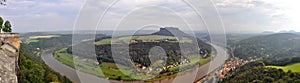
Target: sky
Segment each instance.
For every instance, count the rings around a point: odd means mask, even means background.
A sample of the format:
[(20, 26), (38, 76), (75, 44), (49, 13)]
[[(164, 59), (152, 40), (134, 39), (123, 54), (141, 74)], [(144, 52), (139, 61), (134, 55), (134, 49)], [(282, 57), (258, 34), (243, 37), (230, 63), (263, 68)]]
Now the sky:
[(4, 20), (8, 20), (12, 23), (14, 32), (27, 32), (50, 31), (61, 31), (82, 30), (131, 30), (166, 27), (177, 27), (184, 29), (195, 31), (202, 30), (218, 30), (223, 29), (227, 32), (255, 32), (272, 31), (291, 30), (300, 31), (300, 11), (299, 13), (300, 5), (298, 0), (114, 0), (41, 0), (7, 0), (6, 6), (0, 6), (0, 15)]

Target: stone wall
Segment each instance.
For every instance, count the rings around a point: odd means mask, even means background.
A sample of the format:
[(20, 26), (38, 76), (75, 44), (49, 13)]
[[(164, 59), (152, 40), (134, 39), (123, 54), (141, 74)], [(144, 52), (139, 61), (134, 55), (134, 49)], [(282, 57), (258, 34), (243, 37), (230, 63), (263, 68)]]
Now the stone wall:
[(20, 45), (20, 35), (16, 33), (0, 33), (0, 83), (17, 83), (17, 80), (18, 64), (19, 51)]

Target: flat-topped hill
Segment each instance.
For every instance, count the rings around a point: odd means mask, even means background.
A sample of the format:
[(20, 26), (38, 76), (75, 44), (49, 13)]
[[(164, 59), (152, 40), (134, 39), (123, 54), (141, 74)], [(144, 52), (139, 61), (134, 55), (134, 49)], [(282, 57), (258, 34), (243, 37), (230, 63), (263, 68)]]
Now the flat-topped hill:
[(157, 32), (151, 34), (154, 35), (160, 35), (169, 36), (184, 37), (189, 36), (189, 35), (180, 30), (178, 29), (180, 28), (170, 27), (165, 27), (163, 28), (159, 28), (161, 29)]

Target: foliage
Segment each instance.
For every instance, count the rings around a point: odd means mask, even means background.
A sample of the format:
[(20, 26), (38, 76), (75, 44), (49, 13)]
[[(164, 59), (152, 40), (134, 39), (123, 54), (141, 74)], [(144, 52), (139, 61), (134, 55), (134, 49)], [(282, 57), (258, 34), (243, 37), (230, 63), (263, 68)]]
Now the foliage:
[(69, 35), (61, 35), (60, 37), (44, 38), (38, 38), (34, 40), (39, 42), (35, 42), (29, 43), (29, 45), (35, 48), (41, 48), (39, 49), (44, 50), (52, 48), (60, 48), (65, 47), (71, 44), (72, 44), (72, 35), (70, 34), (71, 35), (67, 34)]
[(299, 66), (300, 68), (300, 63), (294, 63), (296, 64), (292, 64), (284, 66), (265, 66), (267, 67), (276, 68), (277, 69), (281, 69), (285, 71), (285, 72), (289, 71), (294, 72), (299, 72), (300, 74)]
[[(187, 59), (188, 55), (192, 55), (200, 51), (194, 48), (201, 48), (202, 50), (206, 50), (208, 54), (210, 54), (212, 48), (209, 46), (199, 45), (199, 46), (192, 43), (181, 43), (181, 45), (177, 42), (143, 42), (141, 43), (130, 44), (127, 53), (129, 50), (129, 55), (130, 55), (133, 62), (141, 64), (144, 66), (150, 66), (151, 63), (149, 58), (148, 56), (151, 49), (152, 48), (156, 46), (160, 46), (166, 53), (168, 65), (173, 64), (177, 62), (181, 62), (181, 59)], [(109, 62), (114, 63), (113, 56), (111, 52), (112, 51), (111, 44), (106, 44), (104, 45), (96, 45), (95, 48), (96, 53), (98, 61), (101, 63), (102, 62)], [(121, 59), (118, 61), (124, 61), (117, 64), (126, 65), (130, 65), (124, 63), (128, 63), (132, 62), (128, 60), (124, 60), (126, 59), (124, 54), (126, 53), (126, 50), (123, 50), (128, 46), (121, 44), (115, 44), (118, 49), (113, 50), (119, 52), (116, 54), (120, 57), (114, 57), (114, 59)], [(72, 52), (72, 48), (68, 48), (68, 52), (82, 57), (86, 57), (89, 58), (94, 57), (91, 51), (91, 50), (84, 49), (80, 49), (76, 48), (76, 51), (78, 52)], [(87, 48), (89, 47), (85, 47), (88, 42), (86, 42), (81, 44), (75, 45), (81, 48)], [(155, 58), (162, 60), (164, 57), (165, 56), (159, 56)], [(163, 55), (164, 52), (156, 52), (160, 54), (157, 55)], [(184, 53), (184, 54), (182, 53), (183, 51)]]
[(9, 21), (6, 21), (4, 25), (3, 31), (6, 32), (12, 32), (11, 25)]
[(4, 21), (2, 17), (0, 17), (0, 30), (4, 27), (2, 26)]
[(243, 66), (237, 68), (236, 70), (232, 71), (228, 74), (227, 73), (224, 80), (220, 82), (223, 83), (247, 83), (251, 82), (256, 83), (269, 83), (273, 82), (278, 83), (294, 83), (295, 81), (299, 81), (300, 77), (300, 73), (293, 73), (289, 71), (288, 72), (284, 72), (282, 69), (270, 68), (265, 67), (263, 62), (262, 61), (259, 61), (255, 62), (249, 63)]
[(289, 57), (291, 58), (287, 58), (276, 60), (264, 60), (264, 63), (267, 65), (283, 66), (290, 65), (290, 64), (299, 63), (300, 61), (300, 57)]
[(277, 60), (285, 58), (296, 57), (300, 57), (300, 50), (299, 52), (300, 46), (300, 38), (298, 35), (290, 33), (278, 33), (280, 34), (275, 34), (259, 36), (249, 38), (241, 41), (237, 44), (236, 43), (234, 52), (235, 56), (244, 59), (249, 59), (262, 58), (265, 60)]
[[(100, 63), (103, 62), (109, 62), (114, 63), (113, 57), (111, 51), (112, 53), (112, 50), (116, 51), (121, 54), (115, 54), (119, 56), (118, 59), (121, 59), (118, 61), (123, 61), (118, 63), (118, 64), (125, 65), (130, 65), (125, 63), (131, 63), (131, 61), (129, 60), (124, 60), (126, 59), (124, 54), (129, 51), (129, 55), (130, 55), (133, 62), (140, 64), (147, 67), (151, 64), (150, 60), (148, 56), (151, 49), (156, 46), (162, 47), (163, 51), (157, 53), (161, 53), (158, 55), (163, 55), (165, 50), (166, 53), (168, 65), (173, 64), (177, 62), (180, 62), (182, 58), (186, 59), (188, 55), (191, 55), (196, 53), (200, 51), (205, 51), (207, 55), (211, 53), (213, 49), (210, 45), (205, 43), (198, 39), (198, 41), (193, 41), (187, 37), (183, 38), (182, 41), (175, 42), (173, 41), (165, 42), (161, 42), (159, 41), (166, 38), (169, 39), (176, 39), (175, 37), (169, 36), (148, 35), (144, 35), (142, 36), (130, 36), (118, 37), (115, 41), (111, 41), (111, 38), (107, 37), (97, 39), (96, 38), (97, 42), (87, 41), (88, 42), (83, 42), (67, 49), (68, 53), (77, 55), (81, 57), (91, 58), (95, 57), (93, 53), (96, 52), (97, 58)], [(134, 39), (143, 40), (143, 42), (135, 43), (131, 43), (130, 42), (128, 51), (124, 49), (128, 49), (128, 43), (120, 43), (121, 42), (127, 42)], [(93, 46), (95, 42), (96, 44), (95, 49), (88, 49), (92, 44)], [(110, 48), (112, 47), (111, 43), (117, 47), (118, 47), (118, 49), (114, 49)], [(163, 56), (158, 56), (157, 59), (163, 59)], [(72, 50), (76, 50), (76, 52), (72, 52)], [(198, 42), (196, 43), (190, 43), (192, 42)], [(200, 48), (200, 50), (197, 49)]]
[(19, 63), (19, 67), (18, 80), (19, 83), (48, 83), (52, 82), (69, 83), (73, 83), (66, 77), (61, 75), (50, 68), (45, 64), (44, 63), (41, 59), (41, 57), (37, 56), (33, 51), (31, 47), (31, 46), (26, 45), (22, 44), (18, 63)]
[[(21, 44), (21, 50), (19, 60), (19, 65), (20, 69), (18, 77), (18, 81), (21, 83), (48, 83), (52, 82), (67, 83), (71, 83), (71, 81), (66, 77), (61, 75), (53, 70), (44, 63), (39, 54), (41, 54), (43, 50), (55, 49), (65, 47), (72, 44), (72, 34), (65, 34), (67, 35), (62, 35), (58, 37), (44, 38), (38, 38), (37, 37), (36, 42), (32, 42), (28, 44), (24, 43)], [(29, 39), (30, 36), (44, 35), (48, 35), (50, 34), (40, 33), (29, 33), (22, 36), (26, 39)], [(84, 39), (88, 35), (79, 35), (80, 37)], [(40, 48), (40, 50), (37, 50), (37, 48)]]
[(9, 21), (5, 21), (4, 25), (3, 26), (3, 21), (4, 21), (2, 17), (0, 17), (0, 30), (4, 31), (5, 32), (12, 32), (11, 26), (12, 27), (11, 23)]

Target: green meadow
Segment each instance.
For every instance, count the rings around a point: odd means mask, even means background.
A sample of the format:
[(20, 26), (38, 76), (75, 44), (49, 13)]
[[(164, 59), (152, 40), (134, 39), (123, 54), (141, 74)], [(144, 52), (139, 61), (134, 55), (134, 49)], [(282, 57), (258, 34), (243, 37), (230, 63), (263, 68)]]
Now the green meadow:
[[(129, 43), (131, 39), (132, 40), (134, 39), (139, 40), (143, 40), (143, 42), (158, 42), (162, 40), (162, 39), (166, 39), (177, 40), (177, 38), (172, 36), (168, 36), (152, 35), (149, 35), (145, 36), (128, 36), (116, 38), (111, 38), (103, 39), (94, 43), (97, 45), (110, 44), (125, 43)], [(184, 38), (177, 41), (178, 42), (191, 42), (193, 41), (189, 39), (184, 37)], [(172, 42), (171, 40), (170, 42)]]
[(290, 70), (293, 72), (300, 72), (300, 63), (296, 63), (294, 64), (293, 64), (285, 66), (267, 66), (265, 67), (274, 68), (281, 69), (285, 71), (286, 72)]
[[(145, 74), (137, 73), (124, 66), (120, 65), (118, 67), (113, 63), (104, 62), (100, 65), (96, 65), (93, 63), (97, 60), (92, 59), (84, 60), (88, 58), (75, 57), (77, 58), (75, 58), (70, 54), (66, 52), (67, 48), (64, 48), (59, 50), (54, 53), (54, 57), (59, 61), (66, 65), (81, 71), (87, 73), (100, 77), (115, 80), (119, 80), (120, 78), (124, 81), (133, 81), (137, 79), (147, 79), (146, 81), (149, 82), (160, 80), (171, 77), (175, 76), (178, 74), (166, 75), (160, 75), (159, 78), (153, 78), (153, 75), (149, 74)], [(198, 62), (200, 62), (200, 65), (203, 65), (209, 62), (214, 57), (212, 56), (206, 58), (195, 57), (195, 55), (191, 55), (191, 57), (189, 57), (191, 62), (187, 64), (182, 65), (172, 68), (170, 68), (170, 71), (176, 71), (180, 69), (178, 68), (182, 68), (194, 65), (195, 64)], [(133, 76), (138, 77), (140, 78), (132, 78), (129, 76)], [(76, 67), (74, 64), (74, 59), (76, 63)], [(122, 71), (119, 69), (123, 69)], [(123, 74), (126, 73), (127, 75)], [(151, 78), (152, 78), (152, 79), (148, 79), (149, 78)], [(188, 71), (190, 70), (185, 70)], [(177, 73), (180, 74), (182, 73)]]

